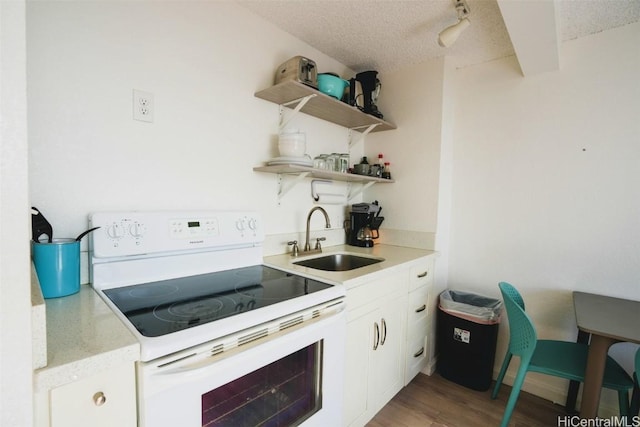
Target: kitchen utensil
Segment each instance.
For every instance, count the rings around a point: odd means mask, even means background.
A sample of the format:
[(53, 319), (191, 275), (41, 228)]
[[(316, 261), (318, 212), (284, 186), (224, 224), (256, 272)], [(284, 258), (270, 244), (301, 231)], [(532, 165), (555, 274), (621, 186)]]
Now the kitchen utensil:
[(363, 227), (358, 230), (357, 239), (359, 241), (372, 241), (374, 237), (373, 238), (373, 233), (370, 227), (366, 226), (364, 227)]
[(94, 227), (83, 232), (74, 240), (79, 241), (84, 237), (84, 236), (95, 230), (100, 228), (99, 225), (98, 227)]
[(276, 72), (275, 79), (275, 84), (276, 84), (286, 81), (296, 81), (312, 87), (317, 88), (317, 68), (315, 62), (302, 56), (296, 56), (291, 58), (279, 66)]
[(365, 164), (359, 163), (361, 164), (355, 164), (353, 169), (355, 174), (364, 175), (369, 175), (370, 168), (370, 164)]
[(349, 81), (349, 87), (345, 94), (346, 94), (345, 98), (345, 102), (352, 106), (358, 106), (358, 102), (362, 103), (361, 99), (363, 95), (362, 92), (362, 87), (359, 81), (352, 77)]
[(385, 218), (379, 216), (381, 209), (377, 200), (372, 203), (359, 203), (351, 205), (351, 211), (349, 215), (349, 220), (344, 221), (345, 231), (347, 234), (347, 244), (354, 246), (365, 247), (372, 247), (375, 239), (379, 238), (379, 232), (378, 230)]
[(347, 86), (349, 86), (349, 82), (335, 75), (328, 73), (324, 73), (322, 74), (318, 74), (317, 78), (318, 80), (318, 90), (323, 93), (338, 99), (339, 100), (341, 99)]
[(44, 235), (47, 237), (48, 244), (52, 242), (53, 235), (52, 226), (37, 208), (33, 207), (31, 208), (32, 220), (32, 240), (36, 242), (41, 242), (40, 238)]
[(33, 261), (40, 285), (43, 297), (47, 299), (61, 297), (77, 293), (80, 288), (80, 241), (75, 239), (67, 238), (65, 239), (53, 239), (47, 243), (47, 242), (32, 241), (32, 247)]
[(372, 218), (370, 223), (370, 227), (372, 231), (373, 237), (375, 239), (379, 237), (379, 231), (378, 231), (381, 225), (385, 218), (384, 217), (376, 216), (376, 217)]
[(364, 101), (364, 106), (357, 105), (366, 113), (382, 119), (384, 115), (377, 109), (376, 102), (382, 85), (377, 77), (378, 71), (367, 71), (356, 74), (355, 79), (361, 84)]

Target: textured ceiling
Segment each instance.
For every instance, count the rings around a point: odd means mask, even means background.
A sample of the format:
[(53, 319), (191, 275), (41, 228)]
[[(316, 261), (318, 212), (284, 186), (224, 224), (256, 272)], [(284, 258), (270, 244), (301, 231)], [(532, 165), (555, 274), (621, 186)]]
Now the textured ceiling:
[[(481, 63), (514, 54), (514, 50), (496, 0), (466, 0), (471, 12), (470, 16), (471, 26), (464, 31), (456, 43), (448, 48), (442, 48), (437, 44), (438, 32), (456, 22), (456, 13), (453, 0), (266, 0), (237, 0), (240, 4), (282, 29), (349, 67), (356, 72), (371, 69), (386, 72), (446, 55), (453, 57), (457, 66), (464, 66)], [(621, 26), (640, 20), (640, 0), (555, 0), (559, 33), (558, 40), (569, 40)], [(548, 0), (507, 0), (512, 1), (552, 1)]]

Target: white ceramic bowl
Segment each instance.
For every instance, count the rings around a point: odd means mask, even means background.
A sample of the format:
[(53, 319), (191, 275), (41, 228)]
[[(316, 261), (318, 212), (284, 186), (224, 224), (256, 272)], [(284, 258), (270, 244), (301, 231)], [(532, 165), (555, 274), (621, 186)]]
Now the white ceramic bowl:
[(281, 157), (304, 157), (306, 153), (306, 138), (304, 133), (296, 132), (289, 132), (285, 133), (281, 133), (279, 136), (279, 140), (278, 144), (279, 152)]

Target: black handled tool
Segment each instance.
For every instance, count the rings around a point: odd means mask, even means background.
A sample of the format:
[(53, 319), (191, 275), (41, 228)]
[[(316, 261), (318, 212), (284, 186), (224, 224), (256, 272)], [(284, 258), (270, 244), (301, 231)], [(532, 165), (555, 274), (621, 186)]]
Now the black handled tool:
[(51, 224), (47, 220), (36, 207), (31, 207), (32, 219), (32, 237), (33, 241), (38, 242), (42, 241), (40, 239), (43, 235), (47, 236), (48, 243), (52, 242), (53, 233)]

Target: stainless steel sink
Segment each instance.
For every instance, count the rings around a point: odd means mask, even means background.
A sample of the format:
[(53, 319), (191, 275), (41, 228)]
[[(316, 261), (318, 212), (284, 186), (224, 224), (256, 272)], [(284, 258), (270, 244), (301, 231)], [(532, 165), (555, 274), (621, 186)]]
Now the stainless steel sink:
[(363, 267), (384, 261), (385, 259), (364, 257), (348, 254), (332, 254), (324, 256), (300, 261), (293, 263), (296, 265), (327, 271), (347, 271)]

